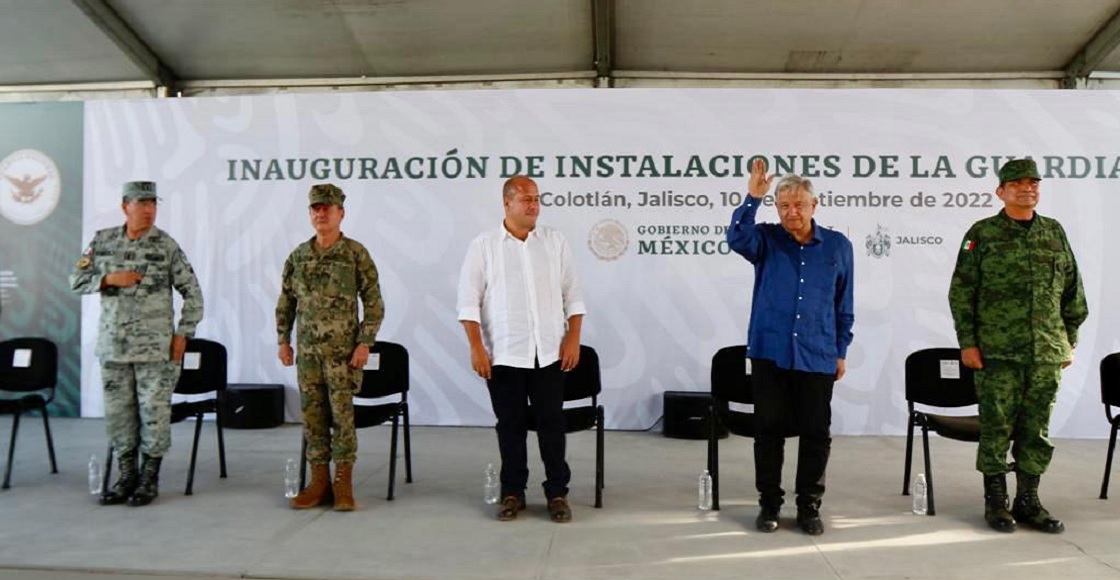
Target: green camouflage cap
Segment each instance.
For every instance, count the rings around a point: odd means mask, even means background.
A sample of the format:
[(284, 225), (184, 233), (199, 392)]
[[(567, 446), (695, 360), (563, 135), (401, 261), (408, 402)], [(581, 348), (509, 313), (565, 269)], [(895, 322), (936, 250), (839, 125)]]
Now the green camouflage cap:
[(309, 205), (324, 204), (331, 204), (343, 207), (346, 196), (339, 187), (329, 183), (324, 184), (317, 184), (312, 186), (309, 193)]
[(1029, 159), (1015, 159), (1007, 162), (999, 169), (999, 179), (1001, 185), (1007, 182), (1027, 178), (1041, 180), (1035, 160)]
[(131, 181), (125, 183), (122, 187), (122, 200), (126, 202), (145, 199), (159, 199), (156, 193), (156, 183), (149, 181)]

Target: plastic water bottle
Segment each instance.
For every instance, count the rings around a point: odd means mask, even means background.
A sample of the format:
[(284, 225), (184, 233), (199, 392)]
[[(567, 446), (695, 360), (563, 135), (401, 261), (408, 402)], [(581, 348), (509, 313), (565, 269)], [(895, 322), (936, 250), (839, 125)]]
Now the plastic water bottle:
[(500, 486), (498, 474), (491, 462), (486, 467), (484, 474), (484, 499), (485, 503), (490, 505), (497, 504), (499, 500)]
[(88, 465), (88, 487), (90, 495), (99, 495), (102, 491), (102, 471), (101, 466), (95, 454), (91, 454)]
[(712, 487), (712, 477), (706, 469), (700, 473), (698, 484), (698, 509), (706, 511), (712, 509), (713, 502)]
[(912, 487), (912, 510), (915, 515), (927, 515), (927, 485), (924, 473), (918, 473), (915, 477)]
[(299, 484), (299, 467), (297, 461), (292, 458), (288, 458), (286, 462), (285, 473), (285, 497), (290, 499), (296, 497), (299, 492), (298, 486)]

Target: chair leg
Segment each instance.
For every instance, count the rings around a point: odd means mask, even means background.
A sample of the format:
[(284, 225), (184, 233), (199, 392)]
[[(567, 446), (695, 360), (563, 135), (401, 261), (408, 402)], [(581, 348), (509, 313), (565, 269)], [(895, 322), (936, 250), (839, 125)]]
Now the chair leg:
[(224, 428), (221, 410), (223, 405), (219, 404), (215, 412), (215, 419), (217, 433), (219, 457), (220, 469), (220, 478), (227, 478), (226, 457), (224, 443)]
[(306, 480), (307, 458), (306, 454), (307, 450), (307, 444), (305, 434), (301, 431), (301, 442), (300, 465), (300, 482), (299, 486), (302, 491), (306, 486)]
[(18, 430), (21, 412), (18, 408), (14, 414), (13, 420), (6, 466), (2, 489), (10, 489), (10, 478), (12, 467), (14, 452), (14, 447)]
[(103, 473), (102, 488), (102, 492), (109, 490), (114, 456), (111, 440), (108, 445), (105, 462), (103, 467), (104, 471)]
[(932, 516), (936, 515), (936, 511), (934, 497), (934, 484), (932, 474), (931, 460), (929, 448), (928, 428), (923, 426), (922, 430), (926, 477), (927, 501), (927, 515)]
[(1109, 455), (1104, 460), (1104, 479), (1101, 480), (1101, 499), (1109, 499), (1109, 477), (1112, 473), (1112, 453), (1117, 450), (1117, 429), (1120, 428), (1120, 421), (1112, 422), (1112, 433), (1109, 437)]
[(406, 479), (406, 483), (412, 483), (413, 481), (411, 462), (410, 426), (409, 411), (407, 401), (402, 406), (403, 419), (404, 423), (404, 445), (405, 457)]
[(46, 438), (48, 451), (52, 474), (58, 473), (55, 452), (53, 444), (53, 439), (49, 422), (49, 416), (46, 402), (43, 402), (40, 407), (44, 425), (44, 429)]
[(913, 449), (914, 423), (912, 414), (908, 421), (908, 429), (905, 458), (902, 495), (906, 496), (910, 495), (910, 483), (912, 472), (912, 453)]
[(595, 494), (595, 508), (602, 508), (602, 493), (604, 485), (604, 465), (605, 461), (604, 456), (604, 414), (601, 406), (597, 408), (596, 427), (596, 471)]
[(720, 511), (719, 498), (719, 466), (718, 447), (719, 443), (718, 439), (718, 416), (713, 412), (710, 423), (708, 462), (708, 470), (712, 480), (712, 510), (716, 511)]
[(394, 498), (394, 488), (396, 471), (398, 436), (398, 428), (400, 420), (399, 411), (393, 418), (391, 435), (388, 491), (387, 500), (391, 502)]
[(196, 464), (198, 446), (203, 418), (203, 414), (200, 413), (195, 416), (196, 420), (188, 476), (185, 493), (185, 495), (193, 495), (193, 482)]

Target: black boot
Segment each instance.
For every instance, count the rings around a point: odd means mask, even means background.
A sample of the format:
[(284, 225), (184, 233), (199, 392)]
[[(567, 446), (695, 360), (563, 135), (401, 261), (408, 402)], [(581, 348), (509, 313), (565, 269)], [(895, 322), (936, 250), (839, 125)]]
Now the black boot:
[(116, 482), (110, 489), (102, 491), (99, 500), (100, 505), (115, 505), (125, 503), (133, 493), (137, 486), (139, 477), (136, 464), (138, 453), (136, 449), (118, 454), (119, 477)]
[(1016, 522), (1008, 508), (1008, 498), (1005, 474), (991, 475), (984, 474), (985, 502), (985, 520), (992, 529), (1007, 533), (1014, 532), (1016, 528)]
[(135, 507), (149, 505), (158, 495), (158, 480), (162, 457), (151, 457), (145, 454), (143, 458), (140, 474), (139, 485), (128, 500), (128, 504)]
[(1062, 521), (1054, 517), (1042, 506), (1038, 497), (1038, 488), (1041, 476), (1028, 474), (1021, 472), (1016, 472), (1017, 480), (1017, 491), (1012, 510), (1013, 515), (1017, 521), (1023, 522), (1043, 532), (1056, 534), (1064, 532), (1065, 528)]

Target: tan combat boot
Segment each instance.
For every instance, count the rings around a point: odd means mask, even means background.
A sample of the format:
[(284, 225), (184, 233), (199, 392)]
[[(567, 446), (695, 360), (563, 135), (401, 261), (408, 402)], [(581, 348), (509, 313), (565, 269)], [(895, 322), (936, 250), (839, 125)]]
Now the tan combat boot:
[(353, 511), (355, 508), (352, 485), (352, 475), (353, 463), (336, 463), (336, 472), (333, 487), (333, 491), (335, 499), (333, 510), (337, 511)]
[(307, 509), (319, 506), (323, 503), (330, 501), (330, 494), (331, 490), (329, 464), (311, 464), (311, 481), (298, 495), (290, 500), (290, 506), (294, 509)]

